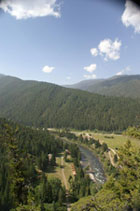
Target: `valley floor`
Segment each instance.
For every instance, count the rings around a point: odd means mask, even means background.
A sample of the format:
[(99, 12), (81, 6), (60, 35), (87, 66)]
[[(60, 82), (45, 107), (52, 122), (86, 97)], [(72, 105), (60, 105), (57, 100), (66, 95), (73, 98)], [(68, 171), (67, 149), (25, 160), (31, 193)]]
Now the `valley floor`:
[(98, 132), (96, 133), (92, 131), (86, 130), (88, 131), (81, 131), (71, 130), (71, 132), (78, 136), (82, 134), (86, 136), (88, 138), (93, 138), (100, 141), (100, 143), (104, 143), (103, 142), (107, 144), (109, 148), (116, 149), (122, 147), (126, 144), (127, 140), (130, 140), (133, 146), (138, 147), (140, 148), (140, 140), (135, 138), (126, 136), (126, 135), (111, 133)]
[(64, 159), (64, 152), (60, 154), (58, 154), (60, 155), (56, 157), (56, 166), (54, 170), (51, 170), (51, 168), (47, 174), (46, 174), (48, 178), (55, 178), (55, 177), (61, 180), (62, 183), (65, 187), (67, 191), (69, 189), (69, 185), (68, 180), (71, 175), (72, 177), (72, 162), (68, 161), (70, 162), (66, 162)]

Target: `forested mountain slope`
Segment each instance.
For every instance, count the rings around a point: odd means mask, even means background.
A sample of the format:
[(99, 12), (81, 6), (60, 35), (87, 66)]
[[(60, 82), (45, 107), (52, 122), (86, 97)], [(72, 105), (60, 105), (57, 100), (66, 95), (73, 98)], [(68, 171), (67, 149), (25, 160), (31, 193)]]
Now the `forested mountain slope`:
[(140, 75), (125, 75), (121, 76), (116, 76), (108, 79), (100, 80), (90, 80), (82, 81), (79, 83), (72, 85), (69, 86), (69, 88), (75, 88), (88, 91), (90, 92), (97, 93), (102, 95), (113, 96), (119, 96), (135, 98), (140, 98)]
[(131, 125), (136, 125), (139, 123), (140, 115), (140, 100), (135, 100), (120, 98), (102, 96), (84, 91), (65, 88), (56, 85), (43, 82), (29, 81), (25, 81), (9, 76), (4, 77), (0, 78), (0, 116), (5, 117), (18, 122), (23, 123), (27, 125), (32, 125), (38, 127), (68, 127), (80, 129), (92, 129), (96, 128), (102, 130), (122, 130), (126, 128)]

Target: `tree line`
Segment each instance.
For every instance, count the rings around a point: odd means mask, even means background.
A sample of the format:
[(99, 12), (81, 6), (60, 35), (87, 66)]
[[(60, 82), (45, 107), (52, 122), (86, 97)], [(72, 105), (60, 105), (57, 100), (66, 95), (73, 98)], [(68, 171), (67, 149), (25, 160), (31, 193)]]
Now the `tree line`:
[(136, 126), (140, 124), (140, 99), (134, 99), (119, 97), (109, 97), (91, 93), (84, 91), (65, 88), (52, 84), (42, 82), (30, 81), (24, 81), (16, 78), (10, 77), (2, 77), (0, 85), (0, 116), (10, 119), (16, 122), (31, 126), (43, 128), (49, 127), (60, 128), (73, 128), (81, 130), (88, 129), (92, 130), (95, 129), (107, 131), (120, 131), (125, 130), (129, 126)]

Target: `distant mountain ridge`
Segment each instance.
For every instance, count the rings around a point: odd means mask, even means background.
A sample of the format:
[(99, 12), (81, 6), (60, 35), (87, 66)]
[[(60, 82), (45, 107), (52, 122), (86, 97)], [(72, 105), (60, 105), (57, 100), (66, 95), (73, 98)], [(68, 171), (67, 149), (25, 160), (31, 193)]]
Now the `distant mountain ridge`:
[(4, 77), (6, 75), (0, 74), (0, 78)]
[(71, 85), (65, 85), (64, 87), (68, 88), (72, 88), (77, 89), (86, 90), (87, 91), (89, 87), (90, 86), (95, 85), (105, 80), (103, 79), (89, 79), (91, 80), (87, 80), (81, 81), (78, 83)]
[(45, 127), (68, 128), (73, 128), (82, 130), (87, 129), (96, 129), (110, 131), (118, 131), (126, 129), (128, 126), (132, 125), (136, 126), (136, 125), (140, 124), (140, 100), (131, 99), (114, 97), (103, 96), (85, 91), (74, 89), (66, 88), (53, 84), (45, 82), (31, 81), (26, 81), (19, 79), (15, 77), (8, 76), (0, 77), (0, 116), (27, 125), (38, 127)]
[(108, 96), (119, 96), (135, 98), (140, 98), (140, 75), (124, 75), (120, 76), (115, 76), (111, 78), (107, 79), (95, 79), (82, 81), (79, 83), (72, 85), (67, 86), (70, 88), (76, 88), (81, 90), (85, 90), (90, 92)]

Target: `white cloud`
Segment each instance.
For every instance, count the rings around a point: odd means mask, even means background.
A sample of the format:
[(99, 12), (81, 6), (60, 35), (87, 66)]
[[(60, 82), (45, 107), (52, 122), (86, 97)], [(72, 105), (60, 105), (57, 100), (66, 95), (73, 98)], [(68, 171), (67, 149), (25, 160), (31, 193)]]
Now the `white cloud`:
[(66, 79), (69, 80), (72, 78), (69, 76), (67, 76)]
[(90, 51), (93, 56), (97, 56), (98, 55), (98, 51), (97, 48), (94, 48), (90, 49)]
[(130, 66), (127, 66), (127, 67), (120, 71), (121, 72), (116, 73), (117, 76), (123, 75), (129, 73), (131, 70)]
[(1, 8), (6, 12), (7, 12), (11, 15), (15, 17), (17, 18), (15, 19), (25, 19), (33, 17), (38, 17), (47, 16), (51, 15), (56, 17), (60, 17), (60, 5), (56, 4), (56, 1), (58, 0), (5, 0), (0, 3), (0, 8)]
[(123, 72), (121, 71), (115, 74), (118, 76), (123, 75)]
[(91, 73), (96, 70), (97, 65), (96, 64), (92, 64), (89, 66), (84, 67), (84, 71), (85, 69), (86, 71)]
[(89, 79), (96, 79), (96, 75), (94, 74), (90, 74), (92, 75), (84, 75), (84, 78)]
[(100, 55), (104, 56), (104, 60), (107, 61), (110, 59), (113, 60), (118, 60), (120, 57), (120, 49), (122, 44), (120, 43), (122, 42), (117, 39), (116, 38), (114, 42), (110, 39), (103, 39), (105, 40), (101, 41), (98, 47), (100, 52)]
[(55, 68), (54, 67), (44, 66), (42, 70), (43, 72), (47, 73), (51, 73)]
[(128, 0), (126, 0), (125, 9), (122, 15), (121, 19), (123, 24), (127, 27), (132, 26), (134, 28), (135, 32), (136, 33), (140, 33), (140, 10), (132, 1)]

